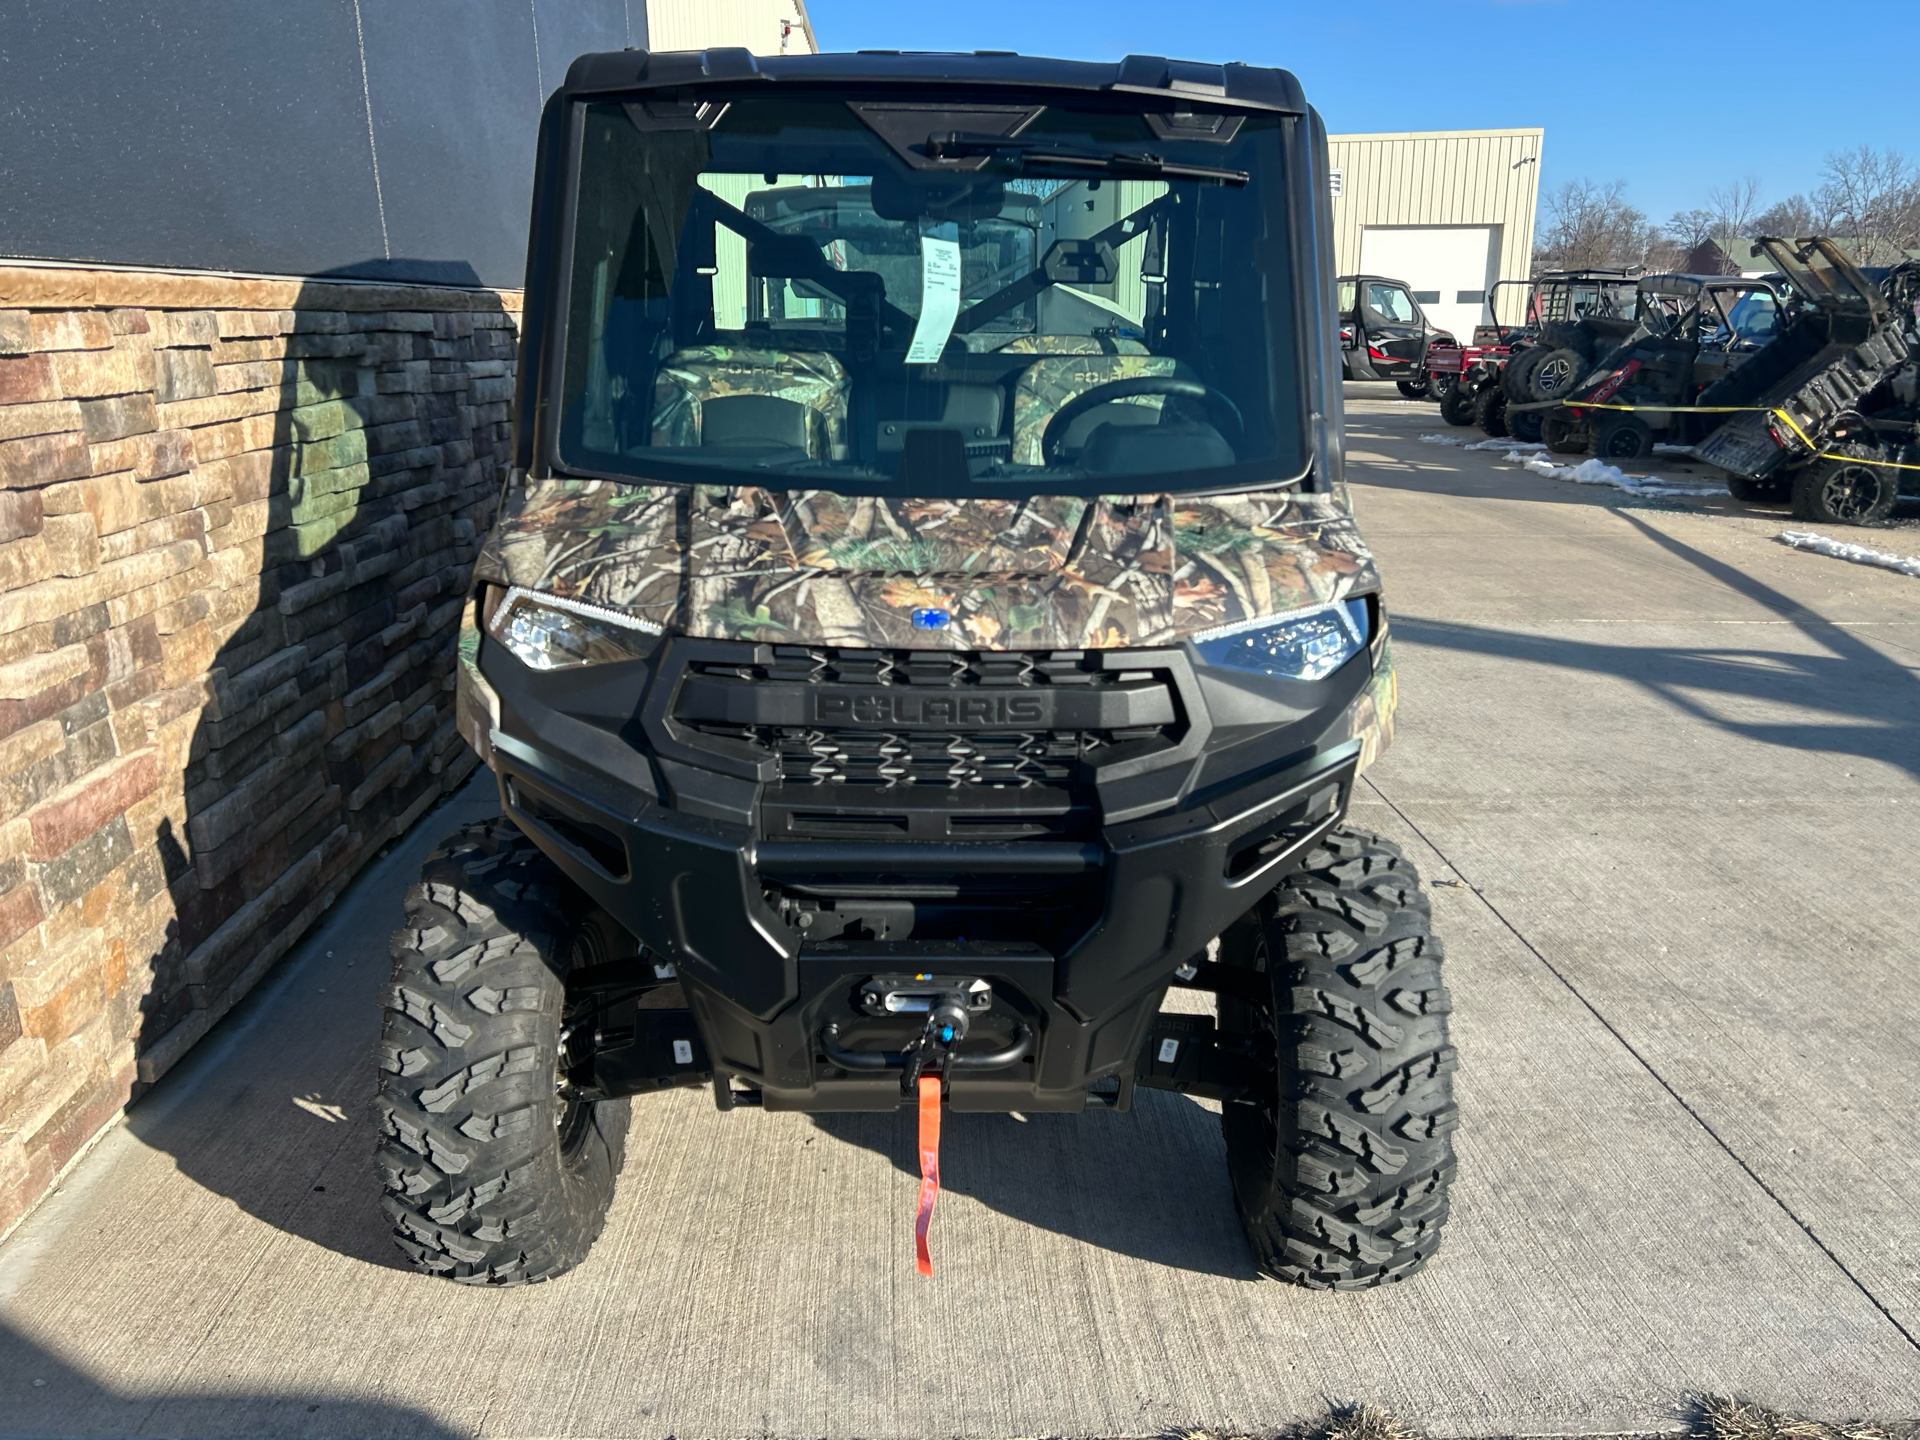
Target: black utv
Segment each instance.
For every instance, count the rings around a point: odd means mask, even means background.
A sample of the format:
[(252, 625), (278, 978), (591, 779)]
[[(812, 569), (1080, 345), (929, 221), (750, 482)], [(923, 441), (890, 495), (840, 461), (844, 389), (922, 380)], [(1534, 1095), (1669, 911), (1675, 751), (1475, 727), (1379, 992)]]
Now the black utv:
[(1343, 379), (1353, 381), (1395, 381), (1401, 393), (1410, 398), (1426, 398), (1431, 391), (1426, 372), (1427, 353), (1431, 345), (1453, 346), (1454, 336), (1433, 326), (1407, 283), (1378, 275), (1339, 276), (1336, 283)]
[[(1346, 823), (1357, 777), (1389, 740), (1395, 694), (1386, 605), (1345, 491), (1325, 129), (1286, 72), (1139, 57), (1098, 65), (989, 54), (780, 56), (718, 51), (583, 56), (543, 111), (509, 480), (477, 564), (459, 673), (459, 724), (497, 776), (502, 815), (448, 837), (408, 895), (385, 1004), (380, 1106), (386, 1204), (399, 1245), (420, 1269), (479, 1285), (545, 1280), (580, 1262), (602, 1227), (626, 1149), (632, 1095), (702, 1085), (721, 1110), (919, 1111), (924, 1135), (947, 1112), (1129, 1111), (1143, 1087), (1219, 1102), (1232, 1187), (1259, 1265), (1305, 1286), (1357, 1288), (1408, 1277), (1436, 1250), (1453, 1170), (1448, 996), (1419, 878), (1395, 846)], [(1212, 1013), (1163, 1012), (1170, 987), (1204, 991)]]
[(1509, 405), (1510, 421), (1532, 412), (1546, 444), (1557, 453), (1579, 453), (1590, 445), (1595, 455), (1611, 460), (1636, 460), (1651, 455), (1657, 443), (1694, 444), (1726, 420), (1726, 412), (1716, 400), (1727, 392), (1722, 382), (1771, 343), (1787, 304), (1787, 293), (1776, 279), (1709, 275), (1665, 274), (1641, 277), (1636, 283), (1635, 326), (1617, 345), (1591, 362), (1569, 361), (1569, 370), (1550, 387), (1555, 398)]
[(1902, 496), (1920, 496), (1920, 401), (1915, 378), (1920, 371), (1920, 262), (1863, 270), (1829, 237), (1761, 238), (1750, 249), (1770, 260), (1791, 286), (1796, 303), (1769, 343), (1744, 366), (1701, 395), (1701, 403), (1731, 406), (1734, 413), (1695, 446), (1691, 454), (1726, 471), (1730, 492), (1739, 500), (1762, 503), (1790, 501), (1797, 518), (1821, 524), (1872, 525), (1888, 520)]

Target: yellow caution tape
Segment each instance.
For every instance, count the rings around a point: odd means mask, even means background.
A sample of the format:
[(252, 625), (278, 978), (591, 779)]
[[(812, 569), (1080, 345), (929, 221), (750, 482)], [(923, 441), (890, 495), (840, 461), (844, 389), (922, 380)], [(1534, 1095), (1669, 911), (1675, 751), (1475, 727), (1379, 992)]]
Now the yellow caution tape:
[(1630, 412), (1639, 411), (1686, 411), (1690, 413), (1756, 413), (1768, 411), (1771, 407), (1723, 406), (1705, 407), (1678, 403), (1655, 405), (1629, 405), (1585, 402), (1575, 400), (1561, 402), (1571, 409), (1588, 409)]
[(1899, 470), (1920, 471), (1920, 465), (1830, 452), (1821, 452), (1787, 412), (1775, 407), (1749, 406), (1724, 406), (1706, 407), (1677, 404), (1659, 405), (1631, 405), (1581, 402), (1576, 400), (1561, 402), (1569, 409), (1585, 409), (1624, 412), (1633, 412), (1746, 413), (1770, 413), (1785, 423), (1816, 458), (1843, 461)]

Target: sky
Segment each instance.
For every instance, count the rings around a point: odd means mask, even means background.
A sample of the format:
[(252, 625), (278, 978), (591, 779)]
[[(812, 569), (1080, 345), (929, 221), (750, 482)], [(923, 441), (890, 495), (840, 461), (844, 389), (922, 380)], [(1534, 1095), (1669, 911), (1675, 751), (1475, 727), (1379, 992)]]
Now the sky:
[(1561, 0), (1348, 0), (1306, 5), (1293, 0), (918, 0), (807, 0), (821, 49), (1012, 50), (1074, 59), (1113, 60), (1131, 52), (1291, 69), (1334, 133), (1543, 126), (1542, 197), (1570, 180), (1627, 181), (1629, 199), (1658, 223), (1677, 210), (1706, 206), (1709, 188), (1751, 175), (1761, 184), (1761, 207), (1817, 185), (1824, 155), (1864, 144), (1897, 150), (1920, 164), (1920, 5), (1911, 0), (1750, 0), (1734, 5), (1671, 0), (1657, 6), (1604, 6)]

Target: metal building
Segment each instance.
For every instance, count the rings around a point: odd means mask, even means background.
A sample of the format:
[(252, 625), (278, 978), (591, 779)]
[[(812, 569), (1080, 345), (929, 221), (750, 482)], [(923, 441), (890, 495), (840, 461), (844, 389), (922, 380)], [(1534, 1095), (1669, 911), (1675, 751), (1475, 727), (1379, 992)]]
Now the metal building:
[(1474, 325), (1490, 321), (1486, 300), (1496, 280), (1524, 280), (1530, 274), (1543, 129), (1516, 129), (1335, 135), (1330, 138), (1336, 252), (1340, 274), (1377, 274), (1406, 281), (1433, 322), (1465, 339)]
[(817, 49), (803, 0), (330, 0), (324, 4), (263, 4), (253, 0), (0, 0), (0, 258), (517, 287), (522, 282), (535, 142), (541, 106), (575, 56), (588, 51), (741, 47), (768, 55)]

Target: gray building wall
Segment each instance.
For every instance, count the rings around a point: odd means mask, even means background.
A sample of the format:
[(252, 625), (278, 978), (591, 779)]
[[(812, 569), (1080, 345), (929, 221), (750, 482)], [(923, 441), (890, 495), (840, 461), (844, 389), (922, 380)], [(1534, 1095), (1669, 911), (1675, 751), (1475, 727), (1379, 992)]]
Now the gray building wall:
[(297, 275), (338, 275), (504, 286), (520, 285), (539, 107), (577, 54), (647, 45), (646, 0), (4, 0), (0, 17), (0, 256)]

